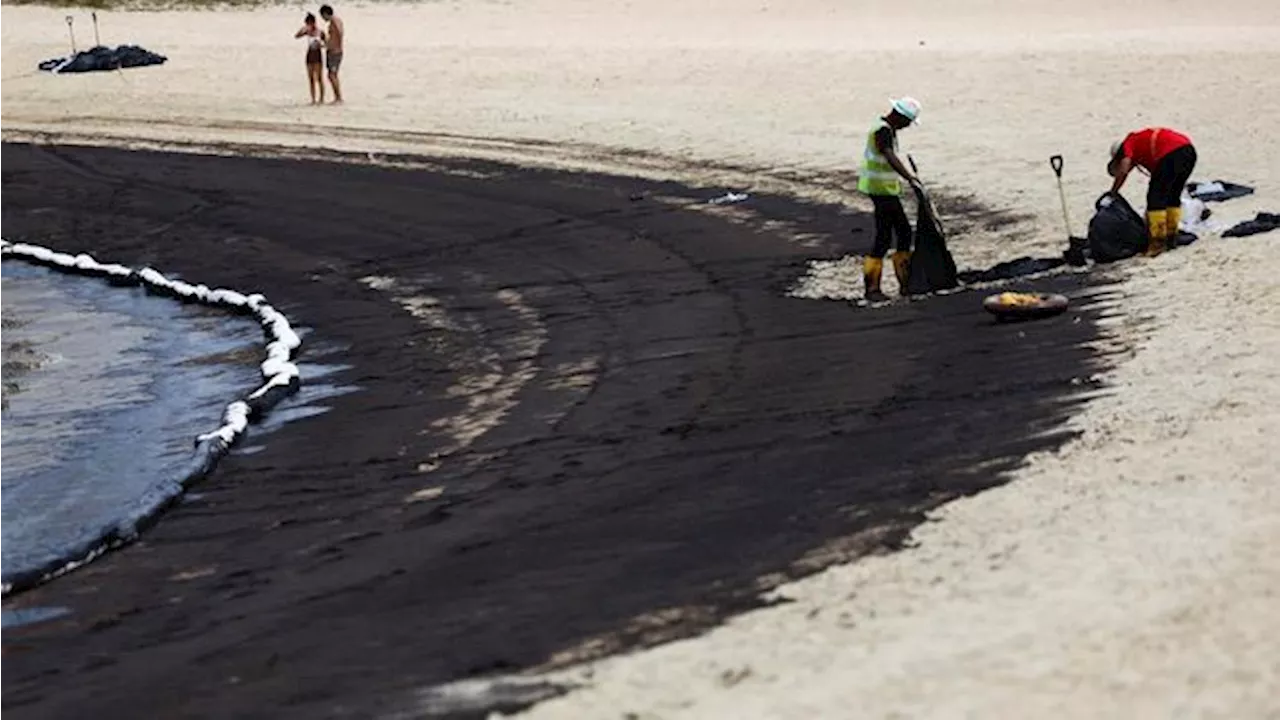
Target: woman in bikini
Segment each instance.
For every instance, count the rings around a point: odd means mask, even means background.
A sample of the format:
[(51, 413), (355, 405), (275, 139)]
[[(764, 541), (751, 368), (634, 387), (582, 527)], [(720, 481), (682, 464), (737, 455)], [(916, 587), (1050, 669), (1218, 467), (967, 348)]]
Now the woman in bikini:
[(295, 38), (305, 38), (307, 42), (306, 64), (311, 100), (311, 104), (324, 104), (325, 90), (323, 80), (323, 70), (322, 51), (324, 44), (325, 36), (318, 26), (316, 18), (311, 12), (305, 16), (304, 25), (295, 33)]

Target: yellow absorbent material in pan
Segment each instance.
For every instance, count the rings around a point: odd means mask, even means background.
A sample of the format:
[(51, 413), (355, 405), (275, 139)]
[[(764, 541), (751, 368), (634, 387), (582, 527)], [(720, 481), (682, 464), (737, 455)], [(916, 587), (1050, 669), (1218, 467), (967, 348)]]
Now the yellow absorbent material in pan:
[(998, 295), (998, 301), (1001, 305), (1012, 306), (1019, 306), (1038, 305), (1042, 303), (1042, 297), (1035, 294), (1006, 292)]

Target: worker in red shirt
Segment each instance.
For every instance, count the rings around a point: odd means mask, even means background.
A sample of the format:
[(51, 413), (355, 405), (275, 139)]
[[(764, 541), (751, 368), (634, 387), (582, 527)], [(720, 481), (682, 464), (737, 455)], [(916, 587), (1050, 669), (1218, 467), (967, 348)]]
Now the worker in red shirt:
[(1160, 254), (1177, 234), (1181, 216), (1181, 194), (1196, 164), (1197, 154), (1190, 137), (1169, 128), (1153, 127), (1129, 133), (1123, 140), (1112, 145), (1108, 172), (1114, 179), (1111, 192), (1118, 193), (1135, 165), (1150, 174), (1147, 198), (1147, 222), (1149, 235), (1147, 257), (1153, 257)]

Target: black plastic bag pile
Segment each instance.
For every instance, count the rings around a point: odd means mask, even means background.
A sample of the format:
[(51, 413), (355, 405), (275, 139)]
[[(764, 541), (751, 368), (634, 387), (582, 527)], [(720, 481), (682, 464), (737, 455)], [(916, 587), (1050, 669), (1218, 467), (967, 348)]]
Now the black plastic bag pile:
[(58, 73), (67, 73), (103, 71), (162, 64), (167, 61), (166, 57), (133, 45), (122, 45), (113, 49), (105, 46), (99, 46), (77, 53), (71, 57), (55, 58), (41, 62), (38, 66), (40, 70)]

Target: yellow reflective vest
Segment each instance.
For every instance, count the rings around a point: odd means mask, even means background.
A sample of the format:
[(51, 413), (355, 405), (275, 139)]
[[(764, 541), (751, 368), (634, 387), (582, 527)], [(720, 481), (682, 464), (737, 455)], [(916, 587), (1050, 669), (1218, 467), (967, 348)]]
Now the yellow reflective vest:
[[(901, 186), (900, 177), (877, 147), (875, 135), (880, 129), (889, 127), (888, 123), (882, 119), (868, 132), (861, 166), (858, 175), (857, 189), (866, 195), (897, 196), (901, 194)], [(893, 150), (897, 151), (897, 134), (890, 129), (893, 139)]]

